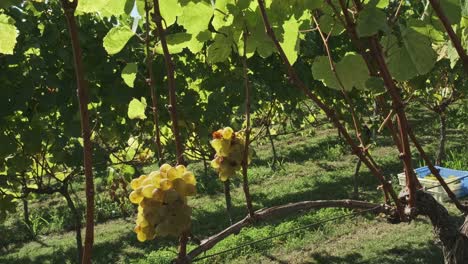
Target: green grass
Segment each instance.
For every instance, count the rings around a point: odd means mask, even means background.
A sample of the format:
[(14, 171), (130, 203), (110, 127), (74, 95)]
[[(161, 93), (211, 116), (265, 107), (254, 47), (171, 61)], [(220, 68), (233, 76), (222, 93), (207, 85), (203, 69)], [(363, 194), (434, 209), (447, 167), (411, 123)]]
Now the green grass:
[[(435, 245), (431, 225), (423, 217), (409, 224), (392, 225), (370, 215), (365, 215), (331, 222), (308, 229), (299, 231), (202, 261), (200, 263), (380, 263), (442, 263), (441, 252)], [(336, 130), (317, 130), (314, 136), (303, 137), (293, 134), (279, 137), (275, 140), (280, 163), (275, 169), (271, 168), (272, 152), (268, 142), (255, 142), (254, 147), (257, 154), (249, 171), (249, 176), (255, 209), (304, 200), (351, 198), (352, 192), (353, 176), (356, 159), (336, 136)], [(164, 239), (139, 244), (133, 231), (134, 219), (130, 217), (111, 220), (97, 224), (95, 236), (94, 263), (167, 263), (175, 256), (176, 240)], [(193, 232), (196, 237), (202, 239), (229, 226), (229, 221), (226, 215), (222, 187), (214, 172), (204, 175), (202, 163), (189, 165), (199, 178), (201, 193), (189, 201), (193, 208)], [(11, 245), (0, 257), (0, 263), (75, 263), (74, 232), (52, 232), (33, 241)], [(237, 235), (230, 236), (206, 253), (211, 254), (262, 238), (326, 219), (346, 214), (351, 211), (340, 209), (322, 209), (309, 212), (302, 212), (265, 222), (244, 229)], [(401, 170), (401, 165), (393, 148), (384, 146), (389, 141), (381, 141), (382, 146), (372, 149), (373, 154), (389, 178), (394, 179)], [(363, 167), (359, 177), (360, 199), (381, 202), (381, 193), (376, 189), (377, 181)], [(232, 212), (236, 221), (245, 217), (244, 196), (238, 179), (233, 182), (232, 194), (234, 207)], [(459, 132), (452, 130), (449, 135), (450, 147), (454, 151), (460, 150), (464, 140), (458, 140)], [(422, 140), (434, 150), (434, 135), (427, 135)], [(197, 246), (190, 243), (190, 248)]]

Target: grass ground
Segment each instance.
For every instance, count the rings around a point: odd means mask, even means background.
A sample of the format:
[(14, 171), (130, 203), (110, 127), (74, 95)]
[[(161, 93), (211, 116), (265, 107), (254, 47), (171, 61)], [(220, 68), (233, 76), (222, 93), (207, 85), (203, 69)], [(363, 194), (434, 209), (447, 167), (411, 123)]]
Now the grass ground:
[[(398, 263), (442, 263), (441, 252), (434, 243), (431, 225), (423, 217), (409, 224), (393, 225), (371, 215), (364, 215), (331, 222), (309, 229), (296, 232), (198, 262), (203, 263)], [(274, 170), (271, 166), (272, 154), (270, 145), (265, 141), (254, 144), (257, 154), (249, 172), (249, 176), (255, 209), (304, 200), (351, 198), (352, 194), (353, 176), (356, 160), (341, 143), (333, 129), (321, 129), (304, 135), (292, 134), (278, 137), (275, 141), (280, 163)], [(175, 241), (167, 239), (139, 243), (133, 231), (134, 218), (120, 218), (96, 225), (94, 263), (168, 263), (175, 255)], [(199, 178), (201, 193), (189, 202), (193, 207), (193, 230), (195, 236), (202, 239), (230, 225), (225, 210), (221, 183), (211, 184), (218, 179), (214, 174), (203, 175), (203, 165), (195, 163), (190, 166)], [(16, 245), (0, 256), (0, 263), (75, 263), (74, 232), (41, 235), (38, 240)], [(351, 211), (340, 209), (323, 209), (310, 212), (303, 212), (258, 224), (224, 240), (206, 254), (211, 254), (268, 236), (280, 233), (325, 219), (346, 214)], [(388, 177), (396, 184), (396, 174), (402, 170), (396, 152), (384, 141), (379, 141), (379, 146), (371, 151)], [(377, 182), (364, 167), (359, 177), (360, 199), (381, 202), (381, 194), (376, 188)], [(233, 182), (232, 193), (234, 206), (233, 214), (236, 221), (245, 216), (244, 198), (239, 180)], [(450, 130), (448, 149), (461, 150), (466, 139), (460, 131)], [(422, 139), (427, 147), (434, 150), (434, 134), (430, 130)], [(455, 213), (452, 205), (447, 206)]]

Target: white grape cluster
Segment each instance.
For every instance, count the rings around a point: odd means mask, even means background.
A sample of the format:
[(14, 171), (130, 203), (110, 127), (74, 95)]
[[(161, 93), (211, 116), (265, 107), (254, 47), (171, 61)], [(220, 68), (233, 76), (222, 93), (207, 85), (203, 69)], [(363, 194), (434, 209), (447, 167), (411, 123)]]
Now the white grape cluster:
[(182, 164), (174, 167), (168, 164), (163, 164), (158, 171), (154, 171), (147, 175), (141, 175), (139, 178), (133, 179), (130, 185), (133, 190), (129, 197), (131, 202), (138, 205), (138, 213), (136, 221), (136, 226), (134, 230), (136, 232), (138, 240), (142, 242), (148, 240), (152, 240), (157, 236), (161, 237), (168, 236), (180, 236), (182, 232), (189, 230), (191, 223), (191, 209), (187, 203), (187, 196), (193, 196), (196, 192), (196, 180), (192, 172), (188, 171)]
[[(216, 169), (219, 174), (221, 181), (225, 181), (234, 176), (241, 168), (245, 146), (245, 140), (241, 132), (234, 132), (232, 128), (226, 127), (227, 128), (216, 130), (212, 135), (214, 139), (210, 142), (212, 147), (215, 149), (216, 153), (215, 158), (211, 162), (211, 166)], [(250, 163), (251, 154), (249, 150), (248, 163)]]

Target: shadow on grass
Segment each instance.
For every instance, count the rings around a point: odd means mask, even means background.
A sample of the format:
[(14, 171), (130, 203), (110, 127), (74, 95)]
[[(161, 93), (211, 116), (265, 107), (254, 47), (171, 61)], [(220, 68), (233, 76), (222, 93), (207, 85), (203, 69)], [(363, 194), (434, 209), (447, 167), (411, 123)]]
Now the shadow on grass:
[[(148, 252), (169, 245), (168, 241), (161, 241), (158, 245), (156, 242), (142, 243), (138, 242), (132, 230), (128, 231), (121, 235), (118, 239), (95, 244), (93, 248), (93, 263), (121, 263), (121, 255), (128, 259), (136, 259), (145, 257)], [(29, 263), (27, 264), (60, 263), (78, 263), (76, 247), (53, 246), (50, 251), (41, 255), (29, 257), (13, 257), (0, 259), (0, 261), (7, 261), (4, 263), (13, 264), (22, 264)], [(137, 246), (141, 250), (134, 252), (122, 251), (130, 244)]]
[[(331, 156), (332, 157), (342, 154), (341, 151), (341, 142), (340, 138), (328, 136), (320, 140), (313, 140), (315, 139), (301, 141), (300, 143), (292, 144), (287, 144), (275, 147), (278, 149), (278, 158), (282, 163), (289, 162), (294, 162), (298, 163), (311, 160), (317, 160), (326, 159)], [(252, 166), (270, 166), (273, 158), (271, 151), (267, 151), (267, 155), (264, 157), (256, 157), (252, 162)]]
[(325, 252), (319, 253), (314, 253), (310, 255), (312, 262), (308, 261), (303, 263), (322, 263), (345, 264), (353, 263), (354, 264), (414, 264), (418, 263), (431, 264), (438, 264), (443, 263), (443, 257), (441, 251), (434, 243), (431, 242), (424, 245), (420, 245), (416, 246), (408, 243), (391, 248), (377, 254), (378, 256), (366, 260), (361, 253), (353, 253), (343, 256), (332, 256)]

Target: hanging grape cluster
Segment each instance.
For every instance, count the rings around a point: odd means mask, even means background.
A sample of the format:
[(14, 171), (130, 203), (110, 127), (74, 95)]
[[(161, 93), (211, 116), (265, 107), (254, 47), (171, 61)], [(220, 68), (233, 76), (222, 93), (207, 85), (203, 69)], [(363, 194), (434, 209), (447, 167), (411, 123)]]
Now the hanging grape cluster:
[[(214, 139), (210, 142), (212, 147), (215, 149), (216, 153), (215, 158), (211, 162), (211, 166), (217, 170), (219, 174), (221, 181), (225, 181), (234, 176), (241, 168), (245, 146), (245, 140), (241, 132), (234, 132), (232, 128), (226, 127), (227, 128), (216, 130), (212, 135)], [(248, 163), (250, 163), (250, 152), (249, 150)]]
[(163, 164), (158, 171), (154, 171), (147, 175), (142, 175), (138, 178), (132, 180), (131, 185), (132, 191), (129, 196), (131, 202), (138, 205), (138, 213), (136, 221), (136, 226), (134, 230), (137, 234), (138, 240), (142, 242), (147, 240), (151, 240), (157, 237), (171, 236), (178, 237), (183, 232), (189, 229), (191, 224), (191, 209), (187, 203), (187, 196), (193, 196), (196, 192), (196, 180), (192, 172), (188, 171), (182, 164), (174, 167), (168, 164)]

